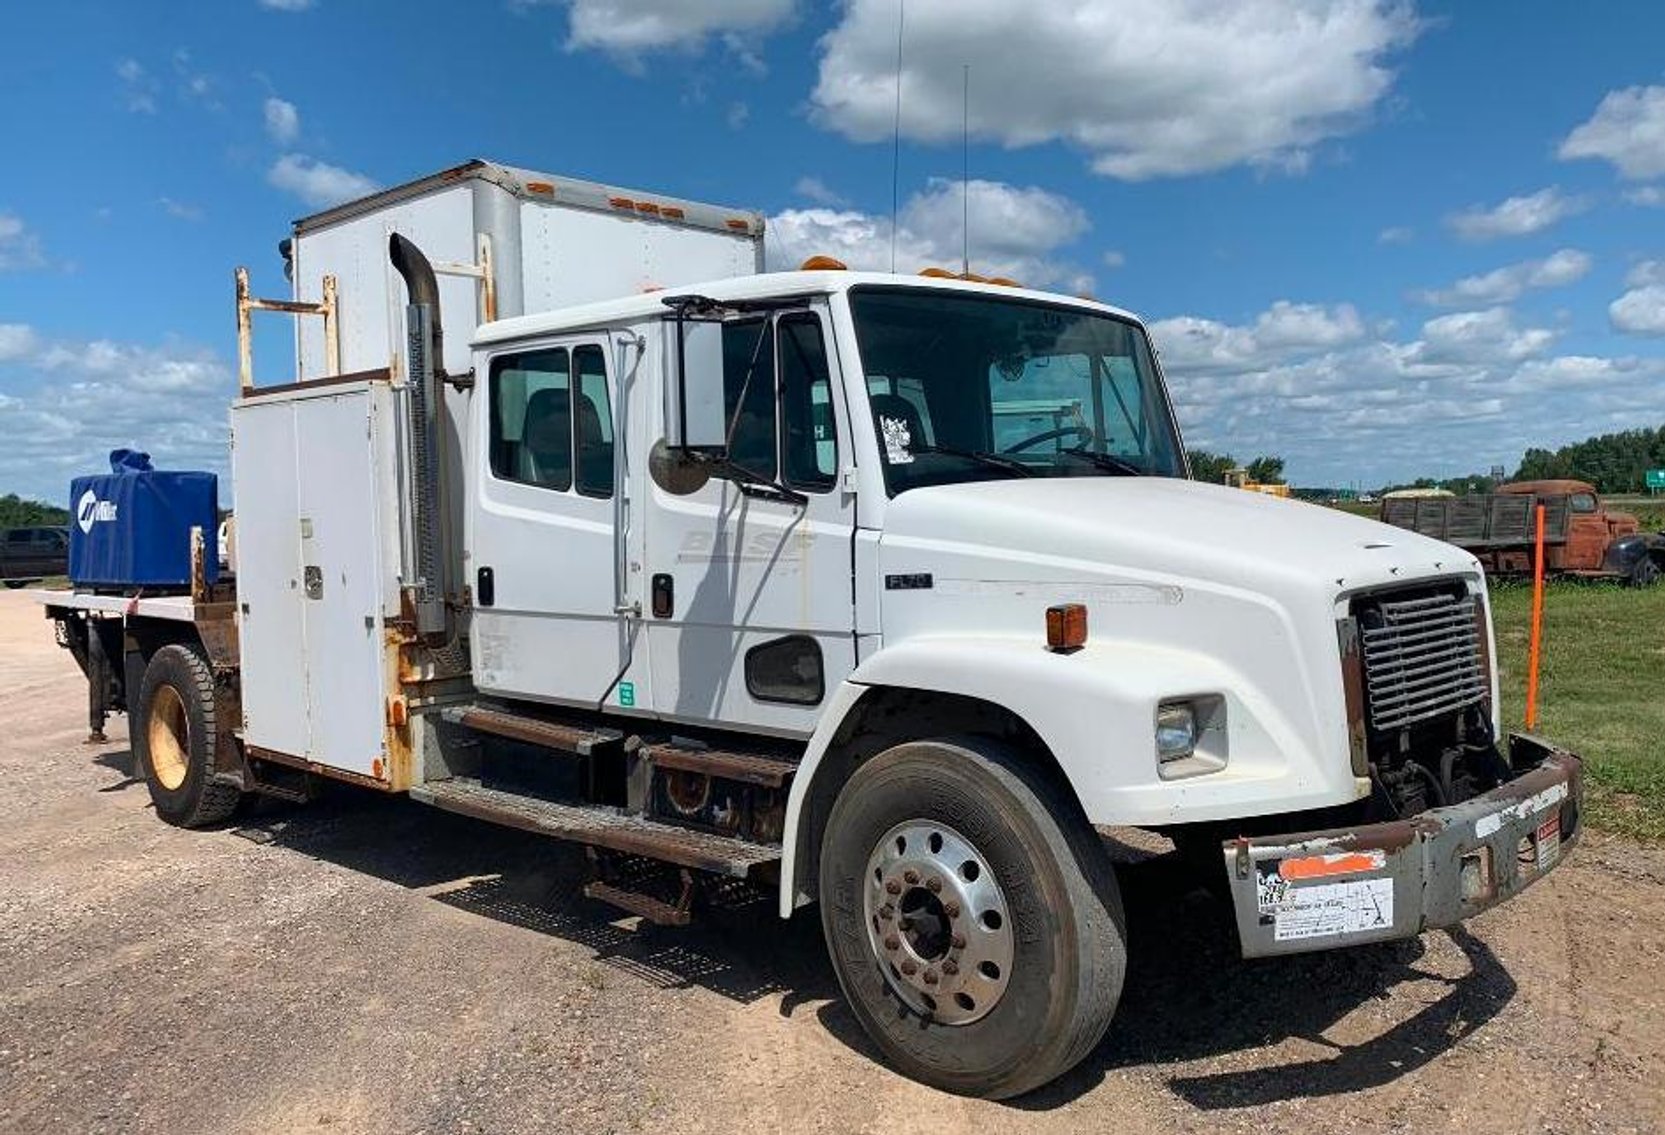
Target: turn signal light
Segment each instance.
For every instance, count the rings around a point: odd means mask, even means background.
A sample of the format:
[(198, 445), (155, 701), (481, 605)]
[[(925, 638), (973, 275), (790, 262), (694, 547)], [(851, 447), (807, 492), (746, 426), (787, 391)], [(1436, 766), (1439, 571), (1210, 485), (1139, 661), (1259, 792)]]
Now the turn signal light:
[(800, 270), (805, 271), (830, 270), (840, 271), (847, 270), (847, 264), (833, 257), (819, 254), (809, 257), (801, 263)]
[(1046, 610), (1047, 645), (1049, 650), (1060, 653), (1069, 653), (1082, 649), (1087, 639), (1087, 609), (1084, 604), (1073, 603), (1051, 606)]

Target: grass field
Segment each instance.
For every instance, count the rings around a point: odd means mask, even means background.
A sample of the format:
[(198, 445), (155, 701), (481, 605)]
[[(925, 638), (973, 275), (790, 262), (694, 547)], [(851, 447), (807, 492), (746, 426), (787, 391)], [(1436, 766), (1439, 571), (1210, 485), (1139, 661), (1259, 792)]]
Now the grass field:
[[(1665, 585), (1639, 590), (1614, 585), (1558, 581), (1548, 585), (1545, 598), (1544, 637), (1537, 732), (1586, 758), (1587, 819), (1597, 827), (1654, 843), (1665, 843)], [(1506, 730), (1523, 727), (1531, 603), (1531, 585), (1499, 582), (1492, 589)]]

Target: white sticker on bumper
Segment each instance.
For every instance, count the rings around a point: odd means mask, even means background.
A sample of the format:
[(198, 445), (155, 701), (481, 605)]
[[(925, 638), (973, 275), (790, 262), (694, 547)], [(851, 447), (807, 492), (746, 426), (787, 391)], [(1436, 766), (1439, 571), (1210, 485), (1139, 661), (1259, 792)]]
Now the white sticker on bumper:
[(1475, 823), (1475, 834), (1478, 839), (1485, 839), (1498, 831), (1505, 822), (1534, 816), (1545, 809), (1564, 800), (1569, 792), (1567, 784), (1557, 783), (1527, 799), (1509, 807), (1480, 817)]
[(1287, 887), (1273, 915), (1275, 941), (1286, 941), (1338, 935), (1380, 932), (1393, 926), (1393, 880), (1387, 877), (1325, 884)]

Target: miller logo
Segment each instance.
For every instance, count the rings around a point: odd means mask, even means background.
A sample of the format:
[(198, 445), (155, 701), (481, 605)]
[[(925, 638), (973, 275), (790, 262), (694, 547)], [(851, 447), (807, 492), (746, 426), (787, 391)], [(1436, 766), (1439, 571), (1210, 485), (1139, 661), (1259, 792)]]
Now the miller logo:
[(100, 500), (94, 491), (88, 490), (81, 497), (77, 506), (77, 525), (84, 534), (90, 534), (95, 524), (101, 522), (114, 522), (119, 514), (115, 502)]

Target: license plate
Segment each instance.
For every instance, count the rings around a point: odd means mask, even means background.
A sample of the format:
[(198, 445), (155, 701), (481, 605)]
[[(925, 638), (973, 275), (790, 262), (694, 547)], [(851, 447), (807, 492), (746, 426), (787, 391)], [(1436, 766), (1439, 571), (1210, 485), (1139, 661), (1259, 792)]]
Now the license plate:
[(1559, 859), (1561, 848), (1561, 832), (1559, 815), (1556, 814), (1542, 822), (1537, 828), (1535, 841), (1536, 845), (1536, 867), (1540, 873), (1548, 870), (1554, 866)]

